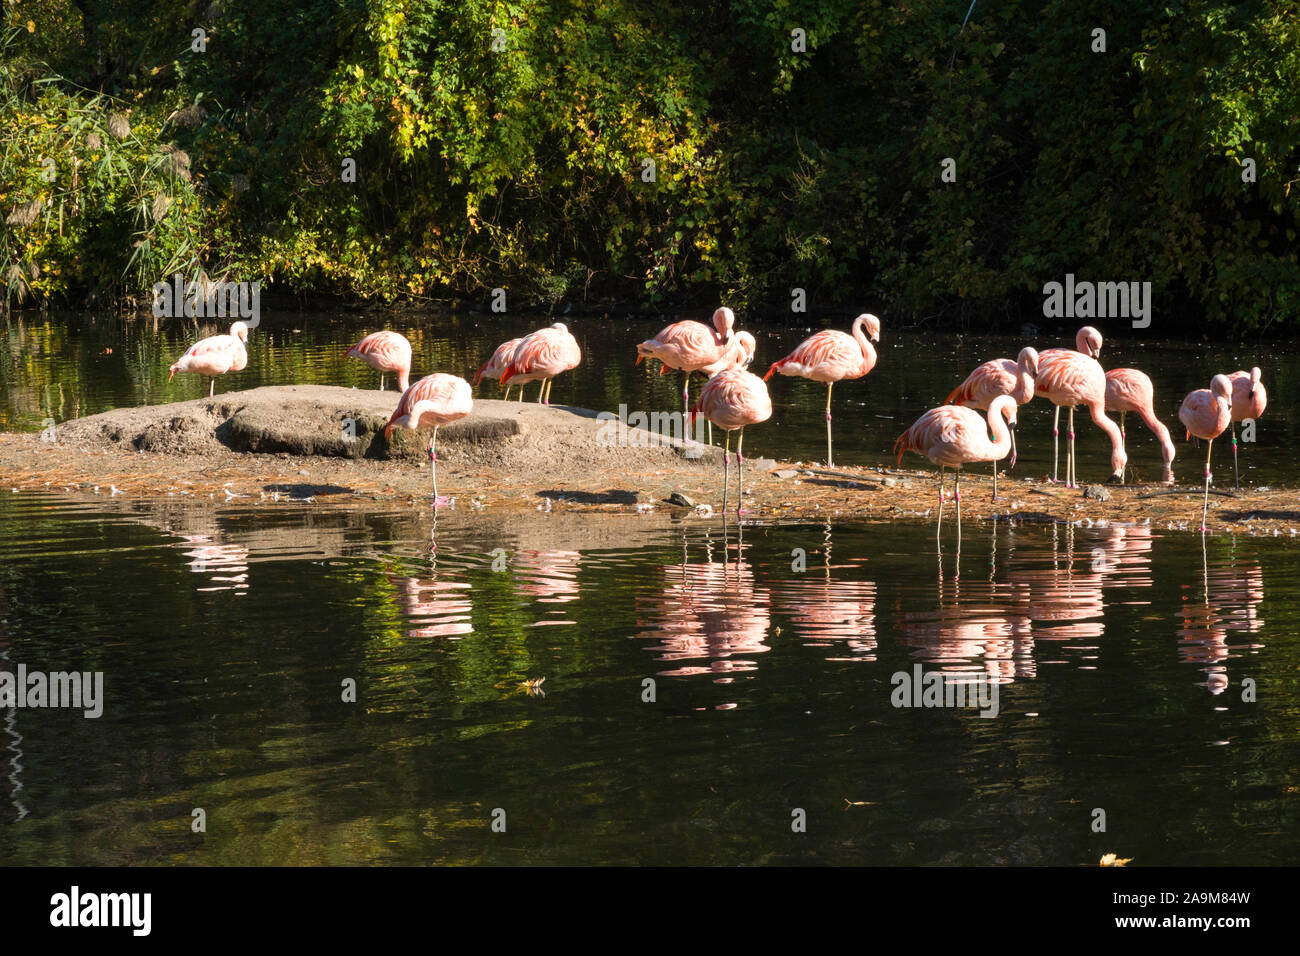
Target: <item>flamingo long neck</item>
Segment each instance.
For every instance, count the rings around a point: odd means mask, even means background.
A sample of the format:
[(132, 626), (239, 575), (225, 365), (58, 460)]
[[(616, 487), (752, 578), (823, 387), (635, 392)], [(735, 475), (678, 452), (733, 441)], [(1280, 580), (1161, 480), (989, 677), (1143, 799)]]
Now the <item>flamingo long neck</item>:
[(1018, 361), (1018, 393), (1014, 396), (1019, 404), (1024, 404), (1034, 397), (1035, 389), (1035, 377), (1030, 371), (1028, 359)]
[(864, 330), (865, 319), (859, 319), (853, 326), (853, 334), (863, 352), (864, 365), (868, 367), (874, 367), (877, 357), (873, 345)]
[(1009, 454), (1011, 447), (1011, 439), (1009, 429), (1002, 413), (1002, 409), (1006, 403), (999, 398), (992, 403), (986, 412), (989, 426), (993, 434), (993, 440), (989, 447), (992, 457), (999, 460)]
[(1157, 437), (1162, 447), (1162, 456), (1166, 464), (1172, 463), (1175, 455), (1175, 449), (1168, 429), (1155, 415), (1153, 409), (1148, 405), (1144, 405), (1139, 411), (1140, 416), (1146, 425)]

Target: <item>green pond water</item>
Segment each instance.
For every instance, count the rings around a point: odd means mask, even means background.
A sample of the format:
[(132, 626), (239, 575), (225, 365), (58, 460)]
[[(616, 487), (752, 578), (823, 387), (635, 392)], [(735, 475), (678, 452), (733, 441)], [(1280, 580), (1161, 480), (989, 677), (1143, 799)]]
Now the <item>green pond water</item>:
[[(1081, 526), (972, 522), (936, 541), (923, 523), (732, 524), (652, 515), (501, 514), (389, 504), (354, 511), (295, 501), (248, 503), (15, 492), (0, 486), (0, 670), (103, 674), (102, 716), (70, 708), (0, 707), (0, 864), (1094, 864), (1108, 851), (1142, 864), (1296, 864), (1300, 851), (1300, 545), (1294, 536), (1202, 536), (1137, 525)], [(204, 386), (190, 378), (166, 386), (166, 367), (195, 334), (115, 322), (64, 324), (12, 321), (0, 361), (0, 429), (23, 430), (112, 407), (197, 397)], [(876, 372), (836, 394), (837, 460), (883, 462), (896, 434), (983, 358), (1016, 353), (1012, 340), (889, 334)], [(366, 328), (340, 316), (265, 320), (252, 339), (250, 369), (219, 388), (311, 380), (373, 388), (376, 374), (340, 355)], [(554, 400), (600, 408), (675, 407), (681, 382), (632, 365), (631, 345), (663, 323), (573, 322), (589, 362), (555, 384)], [(1117, 340), (1102, 357), (1147, 368), (1168, 408), (1217, 369), (1254, 365), (1245, 347), (1196, 348)], [(747, 452), (820, 458), (823, 436), (821, 387), (774, 379), (778, 421), (747, 434)], [(419, 371), (472, 371), (495, 341), (540, 323), (463, 319), (411, 330)], [(1284, 398), (1296, 358), (1272, 345), (1264, 367), (1273, 402), (1242, 459), (1248, 482), (1287, 482), (1291, 421)], [(975, 707), (897, 707), (899, 682), (918, 673), (997, 696), (995, 717)], [(1050, 408), (1034, 402), (1022, 412), (1019, 472), (1050, 469)], [(795, 327), (760, 331), (759, 372), (808, 333)], [(1081, 478), (1104, 478), (1104, 446), (1082, 425)], [(1160, 462), (1155, 442), (1139, 430), (1129, 454), (1154, 477)], [(1189, 455), (1179, 480), (1199, 477)]]

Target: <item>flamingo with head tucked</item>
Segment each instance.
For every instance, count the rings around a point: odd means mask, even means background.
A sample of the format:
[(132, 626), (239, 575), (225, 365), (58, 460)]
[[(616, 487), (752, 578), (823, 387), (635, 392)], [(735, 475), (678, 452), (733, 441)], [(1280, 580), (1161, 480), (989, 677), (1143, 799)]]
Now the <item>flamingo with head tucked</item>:
[(1186, 396), (1180, 409), (1179, 418), (1185, 427), (1189, 438), (1193, 436), (1207, 441), (1203, 511), (1201, 530), (1206, 531), (1205, 523), (1208, 511), (1208, 491), (1211, 478), (1210, 461), (1213, 440), (1229, 427), (1231, 420), (1232, 383), (1226, 375), (1215, 375), (1211, 381), (1210, 388), (1195, 390)]
[(369, 334), (346, 352), (344, 358), (359, 358), (372, 368), (381, 372), (380, 391), (385, 389), (385, 373), (394, 371), (397, 375), (399, 391), (405, 392), (408, 387), (412, 356), (412, 345), (406, 337), (396, 332), (384, 330)]
[(502, 373), (500, 383), (506, 386), (512, 379), (521, 382), (542, 379), (538, 400), (539, 404), (549, 404), (551, 380), (557, 375), (575, 368), (581, 363), (582, 355), (581, 350), (575, 338), (563, 323), (555, 323), (549, 327), (538, 330), (521, 339), (516, 347), (510, 362)]
[(1267, 393), (1261, 381), (1261, 368), (1253, 367), (1249, 372), (1237, 371), (1227, 375), (1232, 385), (1231, 412), (1231, 429), (1234, 460), (1234, 487), (1239, 487), (1237, 456), (1237, 441), (1235, 431), (1235, 422), (1256, 419), (1263, 414), (1267, 405)]
[[(1011, 439), (1008, 424), (1016, 422), (1017, 404), (1015, 398), (1009, 395), (1001, 395), (992, 400), (986, 412), (987, 418), (971, 408), (955, 405), (945, 405), (929, 410), (896, 440), (894, 447), (900, 465), (904, 453), (912, 451), (925, 456), (940, 467), (940, 505), (936, 538), (941, 530), (944, 502), (943, 482), (945, 468), (954, 468), (954, 492), (960, 529), (960, 501), (959, 478), (961, 465), (973, 462), (995, 461), (1005, 457), (1011, 451)], [(989, 429), (994, 436), (990, 441)]]
[(768, 390), (762, 379), (743, 369), (730, 369), (714, 375), (704, 386), (694, 407), (690, 410), (687, 421), (688, 428), (692, 425), (697, 414), (702, 414), (714, 424), (725, 430), (723, 511), (726, 511), (729, 462), (730, 433), (738, 428), (737, 460), (738, 484), (737, 513), (739, 517), (744, 492), (742, 472), (743, 464), (743, 428), (768, 420), (772, 414), (772, 406)]
[(1126, 442), (1125, 420), (1128, 413), (1132, 412), (1139, 415), (1161, 444), (1165, 482), (1173, 482), (1172, 465), (1175, 455), (1175, 448), (1168, 429), (1155, 415), (1154, 407), (1153, 386), (1150, 378), (1140, 370), (1129, 368), (1117, 368), (1106, 372), (1106, 388), (1105, 411), (1119, 411), (1121, 439)]
[(636, 365), (647, 358), (656, 358), (662, 363), (661, 374), (665, 374), (668, 367), (685, 372), (682, 395), (684, 411), (689, 409), (689, 379), (691, 374), (721, 361), (726, 355), (735, 337), (733, 333), (735, 317), (731, 308), (721, 307), (715, 311), (712, 318), (714, 330), (695, 320), (684, 320), (665, 327), (654, 337), (639, 344)]
[(871, 372), (877, 361), (877, 354), (871, 343), (880, 339), (880, 320), (874, 315), (863, 313), (854, 320), (850, 335), (833, 329), (819, 331), (805, 340), (784, 358), (772, 364), (764, 378), (766, 382), (774, 373), (805, 378), (827, 384), (827, 401), (825, 414), (827, 434), (827, 467), (833, 467), (831, 398), (834, 382), (862, 378)]
[[(503, 343), (496, 348), (489, 360), (478, 369), (472, 385), (477, 386), (483, 378), (499, 380), (513, 358), (514, 352), (523, 338), (513, 338)], [(508, 400), (508, 394), (511, 386), (507, 383), (503, 400)], [(520, 384), (519, 402), (523, 401), (523, 388)]]
[(210, 378), (210, 399), (215, 394), (215, 377), (231, 371), (241, 371), (247, 366), (248, 358), (245, 346), (248, 336), (248, 327), (244, 322), (236, 321), (230, 328), (229, 334), (212, 336), (203, 339), (188, 349), (169, 369), (169, 383), (176, 373), (194, 372)]
[(1105, 414), (1106, 376), (1095, 356), (1101, 351), (1101, 334), (1094, 328), (1084, 327), (1076, 335), (1077, 350), (1049, 349), (1039, 355), (1039, 371), (1035, 383), (1035, 395), (1046, 398), (1057, 406), (1054, 424), (1054, 457), (1053, 482), (1057, 480), (1059, 437), (1059, 411), (1062, 406), (1069, 407), (1069, 437), (1066, 487), (1077, 487), (1073, 418), (1075, 405), (1084, 405), (1089, 409), (1092, 419), (1110, 438), (1112, 446), (1110, 483), (1121, 483), (1127, 459), (1120, 430)]
[(404, 391), (384, 431), (385, 439), (390, 441), (392, 431), (396, 428), (418, 429), (433, 427), (433, 432), (428, 449), (428, 456), (431, 463), (435, 509), (443, 502), (438, 493), (436, 470), (436, 441), (438, 430), (441, 426), (466, 417), (472, 410), (472, 388), (464, 379), (443, 373), (435, 373), (421, 379)]
[[(1010, 395), (1018, 405), (1027, 404), (1034, 396), (1035, 379), (1039, 369), (1039, 355), (1033, 347), (1024, 347), (1015, 362), (1004, 358), (986, 362), (977, 367), (946, 399), (947, 403), (986, 411), (998, 396)], [(1014, 421), (1010, 428), (1011, 446), (1009, 469), (1014, 468), (1017, 456)], [(997, 460), (993, 460), (993, 499), (997, 501)]]

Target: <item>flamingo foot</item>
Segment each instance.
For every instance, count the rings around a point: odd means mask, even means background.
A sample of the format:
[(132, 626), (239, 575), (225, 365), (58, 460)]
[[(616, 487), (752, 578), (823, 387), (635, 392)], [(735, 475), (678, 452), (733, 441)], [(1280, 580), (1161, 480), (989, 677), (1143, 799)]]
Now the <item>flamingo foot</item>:
[(438, 495), (434, 497), (433, 503), (433, 507), (437, 510), (449, 507), (451, 503), (451, 499), (444, 495)]

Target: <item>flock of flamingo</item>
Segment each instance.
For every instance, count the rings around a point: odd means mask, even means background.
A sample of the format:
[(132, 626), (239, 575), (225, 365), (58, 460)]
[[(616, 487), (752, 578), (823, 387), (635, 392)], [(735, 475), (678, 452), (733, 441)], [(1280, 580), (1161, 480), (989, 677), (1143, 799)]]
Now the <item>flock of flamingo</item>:
[[(968, 463), (989, 462), (993, 464), (993, 499), (997, 501), (997, 463), (1008, 456), (1014, 468), (1017, 409), (1037, 396), (1055, 405), (1053, 482), (1058, 482), (1060, 410), (1068, 408), (1065, 487), (1077, 487), (1074, 411), (1082, 405), (1111, 441), (1111, 483), (1123, 483), (1127, 462), (1124, 421), (1130, 412), (1139, 416), (1161, 443), (1166, 481), (1171, 481), (1175, 449), (1168, 430), (1155, 415), (1152, 380), (1142, 371), (1126, 367), (1105, 371), (1098, 360), (1103, 336), (1092, 326), (1079, 329), (1074, 348), (1022, 349), (1015, 361), (999, 357), (979, 365), (948, 397), (945, 405), (927, 411), (894, 442), (899, 462), (908, 450), (924, 456), (939, 467), (939, 531), (947, 495), (943, 488), (946, 469), (954, 469), (953, 496), (960, 522), (960, 468)], [(727, 508), (731, 432), (737, 431), (737, 482), (742, 482), (744, 428), (767, 421), (774, 411), (766, 382), (776, 373), (826, 383), (827, 466), (833, 466), (831, 396), (834, 383), (863, 378), (875, 368), (881, 325), (876, 315), (859, 314), (848, 333), (827, 329), (811, 335), (760, 377), (749, 372), (757, 346), (751, 333), (736, 330), (734, 311), (724, 306), (713, 313), (712, 327), (691, 319), (675, 322), (637, 346), (637, 361), (658, 359), (663, 375), (670, 369), (683, 372), (682, 404), (690, 425), (698, 414), (725, 432), (723, 463), (723, 511)], [(412, 349), (404, 335), (382, 330), (366, 337), (346, 352), (381, 373), (381, 390), (388, 372), (396, 373), (401, 397), (384, 431), (387, 439), (395, 428), (433, 429), (428, 448), (437, 507), (436, 444), (438, 428), (471, 414), (473, 388), (464, 378), (435, 372), (409, 385)], [(1178, 415), (1189, 437), (1207, 442), (1202, 529), (1207, 516), (1212, 442), (1231, 427), (1235, 478), (1237, 471), (1236, 422), (1257, 419), (1268, 402), (1259, 367), (1213, 376), (1209, 388), (1196, 389), (1185, 397)], [(498, 380), (508, 400), (510, 388), (518, 384), (521, 403), (525, 384), (540, 382), (537, 403), (548, 404), (552, 379), (582, 363), (581, 347), (563, 323), (557, 323), (501, 344), (475, 374), (475, 387), (485, 378)], [(169, 380), (179, 371), (211, 377), (210, 398), (217, 376), (247, 367), (247, 325), (236, 321), (228, 333), (196, 342), (169, 370)], [(707, 379), (693, 406), (689, 398), (690, 377), (698, 373)], [(1120, 412), (1119, 426), (1106, 412)], [(737, 515), (743, 495), (742, 484), (737, 496)]]

